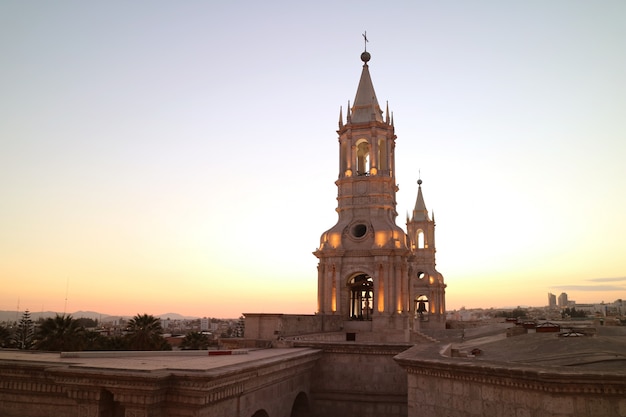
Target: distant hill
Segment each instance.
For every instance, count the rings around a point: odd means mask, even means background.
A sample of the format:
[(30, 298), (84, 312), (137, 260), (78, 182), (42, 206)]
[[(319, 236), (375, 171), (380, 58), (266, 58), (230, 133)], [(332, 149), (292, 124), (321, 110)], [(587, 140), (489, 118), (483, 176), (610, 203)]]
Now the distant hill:
[[(24, 311), (0, 311), (0, 322), (5, 322), (9, 321), (11, 322), (20, 320)], [(55, 312), (47, 311), (42, 312), (42, 311), (35, 312), (31, 311), (30, 314), (31, 320), (36, 321), (41, 317), (46, 318), (50, 317), (54, 317), (56, 313)]]
[(201, 317), (189, 316), (184, 316), (177, 313), (167, 313), (163, 314), (157, 315), (155, 316), (158, 317), (162, 319), (181, 320), (191, 320), (198, 319)]
[[(76, 311), (76, 312), (67, 313), (75, 318), (85, 318), (96, 319), (100, 321), (105, 321), (116, 320), (120, 318), (129, 319), (135, 316), (113, 315), (91, 311)], [(22, 318), (23, 311), (8, 311), (0, 310), (0, 322), (9, 322), (18, 321)], [(190, 320), (197, 319), (200, 317), (190, 316), (186, 316), (176, 313), (166, 313), (153, 316), (163, 319), (178, 320)], [(30, 311), (31, 320), (36, 321), (43, 318), (55, 317), (56, 314), (63, 315), (61, 313), (50, 311)]]

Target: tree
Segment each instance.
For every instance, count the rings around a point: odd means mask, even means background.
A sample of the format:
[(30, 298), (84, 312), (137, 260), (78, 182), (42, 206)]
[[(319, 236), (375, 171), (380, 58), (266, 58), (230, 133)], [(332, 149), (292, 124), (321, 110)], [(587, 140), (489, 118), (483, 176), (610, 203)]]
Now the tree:
[(128, 339), (124, 337), (120, 336), (113, 336), (109, 337), (103, 337), (101, 349), (93, 349), (96, 350), (112, 350), (117, 351), (128, 350)]
[(18, 324), (17, 330), (14, 335), (14, 343), (17, 348), (26, 350), (31, 348), (33, 346), (34, 336), (34, 324), (31, 318), (29, 310), (26, 310), (23, 314)]
[(147, 314), (137, 315), (129, 321), (127, 329), (128, 333), (126, 336), (131, 350), (171, 350), (171, 346), (162, 338), (163, 330), (159, 319)]
[(41, 324), (37, 332), (37, 348), (41, 350), (58, 351), (73, 351), (82, 350), (84, 343), (84, 328), (70, 315), (57, 315), (53, 318), (47, 318)]
[(512, 310), (513, 311), (498, 311), (495, 315), (495, 317), (516, 318), (525, 318), (527, 315), (527, 310), (524, 309), (518, 306), (517, 308)]
[(576, 310), (575, 307), (570, 308), (565, 308), (561, 313), (562, 318), (570, 317), (573, 318), (583, 318), (587, 316), (586, 312), (581, 310)]
[(103, 335), (96, 331), (90, 330), (85, 330), (83, 340), (84, 338), (84, 349), (86, 350), (93, 351), (106, 350), (108, 343), (107, 337), (103, 336)]
[(82, 327), (86, 329), (89, 328), (94, 328), (98, 326), (98, 320), (89, 318), (81, 317), (82, 318), (75, 319), (79, 324)]
[(202, 333), (193, 331), (187, 334), (183, 340), (181, 344), (181, 348), (191, 350), (203, 350), (208, 349), (209, 344), (209, 340), (208, 336)]
[(4, 326), (0, 326), (0, 348), (10, 347), (12, 343), (13, 339), (13, 332), (8, 327)]

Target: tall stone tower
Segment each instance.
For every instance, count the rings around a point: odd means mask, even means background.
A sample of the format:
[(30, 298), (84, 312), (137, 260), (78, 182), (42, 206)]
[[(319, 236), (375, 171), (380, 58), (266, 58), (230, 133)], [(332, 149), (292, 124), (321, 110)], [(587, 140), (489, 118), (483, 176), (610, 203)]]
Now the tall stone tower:
[(381, 335), (380, 340), (390, 340), (394, 334), (404, 334), (411, 330), (445, 327), (445, 286), (442, 275), (435, 270), (434, 220), (430, 220), (421, 191), (421, 179), (413, 217), (407, 220), (408, 234), (396, 224), (396, 193), (398, 189), (395, 176), (395, 132), (393, 119), (387, 106), (384, 116), (377, 99), (368, 67), (371, 55), (364, 51), (360, 57), (364, 64), (353, 105), (348, 107), (345, 122), (340, 110), (338, 137), (339, 145), (339, 159), (337, 224), (322, 234), (319, 247), (314, 253), (318, 260), (318, 314), (330, 322), (343, 321), (341, 325), (347, 332), (361, 332)]

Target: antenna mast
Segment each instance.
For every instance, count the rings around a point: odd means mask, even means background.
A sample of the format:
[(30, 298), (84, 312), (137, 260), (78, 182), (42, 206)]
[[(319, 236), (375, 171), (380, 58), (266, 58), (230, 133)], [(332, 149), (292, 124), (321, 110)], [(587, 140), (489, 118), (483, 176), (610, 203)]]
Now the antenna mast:
[(63, 316), (65, 316), (67, 307), (68, 294), (69, 288), (69, 278), (68, 276), (66, 283), (66, 290), (64, 303), (64, 307)]

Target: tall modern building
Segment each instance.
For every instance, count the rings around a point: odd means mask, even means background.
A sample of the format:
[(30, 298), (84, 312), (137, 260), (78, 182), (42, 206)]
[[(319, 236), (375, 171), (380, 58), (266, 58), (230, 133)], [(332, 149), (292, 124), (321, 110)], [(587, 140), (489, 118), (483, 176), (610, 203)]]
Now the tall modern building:
[(548, 293), (548, 304), (549, 308), (556, 308), (557, 304), (556, 295), (552, 294), (553, 293)]
[(368, 52), (362, 52), (363, 68), (353, 105), (348, 107), (345, 119), (340, 109), (338, 136), (338, 152), (337, 207), (338, 219), (336, 224), (322, 234), (319, 247), (314, 253), (318, 260), (318, 315), (331, 319), (341, 318), (345, 330), (359, 332), (380, 332), (416, 329), (445, 329), (445, 284), (442, 274), (436, 270), (435, 255), (435, 222), (426, 209), (420, 181), (415, 206), (411, 216), (407, 218), (407, 232), (397, 225), (396, 194), (399, 190), (396, 180), (395, 145), (396, 138), (393, 119), (387, 105), (384, 115), (375, 93), (368, 65), (371, 57)]
[(568, 297), (567, 293), (561, 293), (558, 298), (558, 306), (563, 308), (568, 307)]

